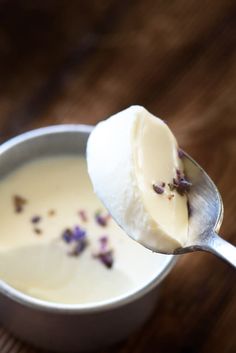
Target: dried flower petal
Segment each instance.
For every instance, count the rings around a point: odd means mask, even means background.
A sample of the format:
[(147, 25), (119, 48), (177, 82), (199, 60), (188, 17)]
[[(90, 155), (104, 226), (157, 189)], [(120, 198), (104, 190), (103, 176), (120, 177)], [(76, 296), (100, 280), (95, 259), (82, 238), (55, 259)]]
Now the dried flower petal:
[(67, 228), (68, 229), (65, 229), (62, 235), (63, 240), (67, 243), (71, 243), (73, 239), (73, 233), (71, 229)]
[(107, 247), (108, 243), (108, 238), (107, 236), (103, 236), (99, 238), (101, 249), (101, 251), (105, 251)]
[(97, 216), (96, 219), (97, 223), (102, 226), (104, 227), (108, 224), (107, 223), (105, 218), (101, 216)]
[(54, 216), (56, 213), (57, 212), (53, 209), (52, 209), (48, 211), (48, 216)]
[(74, 247), (69, 253), (70, 256), (79, 256), (86, 248), (88, 244), (87, 239), (81, 239)]
[(34, 232), (38, 235), (41, 235), (42, 234), (42, 230), (39, 228), (34, 228)]
[(87, 222), (88, 220), (87, 214), (85, 210), (81, 210), (78, 212), (80, 217), (83, 222)]
[(173, 183), (169, 183), (168, 185), (170, 190), (172, 191), (175, 190), (182, 196), (189, 192), (192, 185), (191, 183), (181, 171), (177, 169), (176, 172), (176, 178), (173, 178)]
[(174, 184), (170, 183), (168, 183), (168, 186), (171, 192), (172, 191), (175, 189)]
[(85, 237), (86, 233), (86, 231), (80, 227), (79, 226), (75, 226), (73, 233), (72, 231), (72, 236), (73, 240), (77, 241), (80, 240)]
[(114, 259), (113, 255), (113, 251), (110, 247), (109, 249), (109, 240), (107, 236), (105, 235), (98, 239), (100, 243), (100, 248), (98, 253), (93, 255), (93, 257), (99, 259), (107, 268), (111, 268), (113, 265)]
[(191, 183), (183, 176), (181, 177), (179, 177), (177, 181), (174, 178), (174, 183), (173, 183), (175, 188), (178, 193), (182, 196), (188, 192), (189, 192), (191, 185)]
[(28, 201), (24, 198), (18, 195), (14, 195), (13, 198), (14, 208), (16, 213), (20, 213), (22, 212), (25, 205)]
[(81, 254), (86, 248), (88, 244), (88, 242), (86, 236), (86, 231), (79, 226), (75, 226), (73, 230), (72, 230), (69, 228), (68, 228), (63, 232), (62, 237), (65, 242), (72, 245), (72, 249), (69, 253), (70, 256), (77, 256)]
[(114, 260), (113, 257), (113, 252), (114, 251), (110, 250), (104, 253), (98, 254), (97, 257), (106, 267), (110, 269), (111, 268), (112, 268)]
[(31, 218), (31, 222), (34, 224), (36, 224), (40, 222), (41, 221), (41, 217), (39, 216), (34, 216)]
[(154, 191), (158, 194), (163, 194), (164, 192), (164, 188), (161, 186), (156, 185), (158, 184), (153, 184), (152, 186)]
[(98, 224), (103, 227), (106, 227), (108, 224), (108, 222), (110, 218), (110, 214), (105, 215), (105, 216), (101, 214), (101, 211), (97, 211), (95, 214), (95, 219)]

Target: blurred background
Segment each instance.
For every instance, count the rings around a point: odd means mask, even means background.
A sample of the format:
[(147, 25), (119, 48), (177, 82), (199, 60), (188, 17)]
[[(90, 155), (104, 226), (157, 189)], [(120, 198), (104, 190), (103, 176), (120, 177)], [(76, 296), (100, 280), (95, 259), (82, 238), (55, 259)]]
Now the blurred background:
[[(236, 106), (235, 102), (236, 84), (236, 1), (156, 0), (135, 1), (127, 0), (69, 0), (30, 1), (0, 0), (0, 142), (23, 131), (52, 124), (71, 123), (94, 124), (112, 114), (132, 104), (143, 105), (154, 114), (166, 120), (176, 135), (180, 145), (194, 157), (209, 173), (219, 187), (225, 206), (225, 217), (222, 229), (223, 237), (236, 244), (236, 228), (235, 224), (236, 202), (235, 176), (236, 170)], [(109, 352), (129, 353), (179, 352), (236, 353), (235, 325), (236, 319), (236, 297), (235, 272), (227, 265), (210, 255), (200, 253), (183, 256), (165, 283), (160, 303), (153, 318), (140, 332)], [(39, 352), (21, 344), (0, 327), (0, 352)]]

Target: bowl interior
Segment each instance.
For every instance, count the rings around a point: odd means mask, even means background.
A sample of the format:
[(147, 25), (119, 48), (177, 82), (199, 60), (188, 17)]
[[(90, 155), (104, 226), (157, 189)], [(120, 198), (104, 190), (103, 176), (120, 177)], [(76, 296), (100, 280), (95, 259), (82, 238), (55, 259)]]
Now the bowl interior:
[[(88, 137), (92, 129), (90, 126), (76, 125), (59, 125), (35, 130), (21, 135), (12, 139), (0, 146), (0, 179), (21, 165), (37, 158), (42, 157), (77, 154), (85, 155), (86, 151), (86, 145)], [(49, 302), (32, 297), (20, 292), (1, 280), (0, 283), (0, 291), (14, 299), (30, 306), (39, 306), (46, 310), (92, 310), (117, 306), (134, 299), (142, 295), (157, 285), (168, 272), (174, 263), (174, 256), (156, 255), (161, 258), (160, 266), (148, 277), (146, 283), (139, 288), (135, 290), (128, 292), (124, 295), (116, 297), (113, 299), (102, 302), (87, 304), (61, 304)]]

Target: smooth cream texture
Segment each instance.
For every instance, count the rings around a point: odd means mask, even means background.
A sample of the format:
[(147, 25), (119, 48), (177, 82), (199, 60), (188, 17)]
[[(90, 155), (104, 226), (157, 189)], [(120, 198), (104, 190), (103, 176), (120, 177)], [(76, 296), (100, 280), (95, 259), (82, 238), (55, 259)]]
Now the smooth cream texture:
[[(85, 159), (81, 157), (63, 156), (36, 160), (23, 166), (0, 181), (0, 278), (25, 293), (44, 300), (69, 304), (75, 303), (79, 304), (104, 301), (136, 290), (146, 284), (160, 272), (168, 261), (167, 257), (152, 253), (127, 237), (111, 218), (106, 228), (99, 227), (93, 218), (96, 210), (104, 208), (93, 192), (87, 172)], [(78, 224), (87, 230), (88, 236), (91, 246), (84, 251), (80, 256), (75, 258), (67, 255), (68, 247), (61, 239), (61, 234), (64, 229)], [(92, 252), (97, 252), (98, 238), (103, 235), (107, 235), (114, 250), (114, 268), (108, 269), (92, 256)], [(16, 193), (27, 199), (28, 203), (22, 213), (18, 214), (14, 212), (12, 197)], [(36, 235), (33, 230), (33, 226), (30, 220), (33, 215), (42, 215), (42, 221), (37, 226), (43, 230), (43, 235)], [(89, 223), (83, 223), (77, 214), (82, 208), (88, 212)], [(49, 217), (48, 212), (51, 208), (56, 210), (55, 216)]]
[(87, 153), (88, 169), (95, 191), (121, 227), (133, 238), (147, 247), (157, 252), (170, 253), (175, 249), (184, 245), (187, 241), (188, 225), (187, 198), (179, 195), (176, 191), (171, 191), (166, 185), (164, 193), (160, 195), (154, 192), (152, 185), (156, 182), (159, 186), (162, 182), (171, 183), (176, 175), (176, 169), (183, 170), (182, 162), (178, 156), (176, 140), (169, 128), (163, 121), (149, 113), (146, 109), (140, 106), (133, 106), (98, 124), (91, 134), (88, 142)]

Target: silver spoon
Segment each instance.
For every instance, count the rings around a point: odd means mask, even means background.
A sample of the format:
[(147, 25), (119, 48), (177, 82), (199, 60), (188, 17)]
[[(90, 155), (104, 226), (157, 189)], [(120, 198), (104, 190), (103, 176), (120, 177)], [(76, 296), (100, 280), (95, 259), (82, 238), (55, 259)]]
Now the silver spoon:
[(174, 254), (181, 254), (201, 250), (210, 252), (226, 261), (236, 268), (236, 247), (224, 240), (217, 234), (223, 221), (223, 205), (221, 197), (214, 183), (203, 169), (188, 155), (184, 152), (183, 160), (185, 171), (192, 184), (192, 186), (188, 195), (190, 207), (190, 212), (188, 236), (188, 241), (185, 247), (178, 248), (174, 252)]

